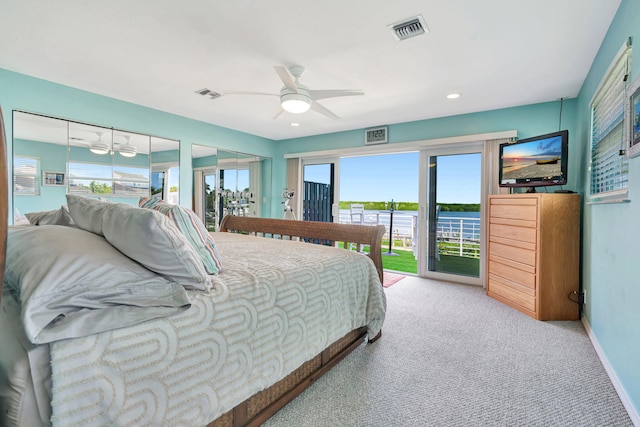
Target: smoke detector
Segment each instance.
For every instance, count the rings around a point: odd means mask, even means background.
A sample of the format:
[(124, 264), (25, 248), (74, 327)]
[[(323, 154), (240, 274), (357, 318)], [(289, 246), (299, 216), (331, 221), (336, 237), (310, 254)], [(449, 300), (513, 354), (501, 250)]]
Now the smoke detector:
[(430, 32), (422, 15), (417, 15), (417, 16), (398, 22), (388, 25), (387, 27), (391, 32), (394, 38), (398, 41), (401, 41)]

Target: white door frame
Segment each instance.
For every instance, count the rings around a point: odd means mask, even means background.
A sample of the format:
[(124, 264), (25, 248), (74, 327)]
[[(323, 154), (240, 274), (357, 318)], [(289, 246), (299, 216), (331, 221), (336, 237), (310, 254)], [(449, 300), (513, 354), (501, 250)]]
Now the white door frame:
[[(298, 188), (303, 189), (304, 173), (304, 166), (311, 165), (330, 164), (330, 163), (334, 164), (334, 169), (333, 184), (334, 182), (333, 195), (332, 212), (333, 222), (339, 222), (339, 204), (340, 196), (339, 192), (340, 184), (340, 157), (336, 156), (329, 156), (325, 157), (314, 157), (302, 158), (300, 173), (298, 181)], [(302, 218), (302, 193), (300, 190), (299, 195), (298, 212), (296, 212), (297, 218)]]
[(481, 233), (480, 258), (480, 269), (478, 278), (445, 273), (428, 271), (427, 264), (428, 235), (427, 228), (427, 198), (429, 185), (428, 174), (428, 156), (434, 156), (479, 153), (483, 156), (481, 170), (481, 190), (480, 199), (482, 207), (487, 197), (487, 183), (489, 179), (485, 165), (484, 158), (485, 154), (484, 141), (479, 141), (460, 144), (450, 147), (429, 148), (420, 150), (419, 193), (418, 234), (418, 275), (422, 277), (483, 286), (484, 280), (484, 271), (485, 257), (484, 242), (485, 238), (484, 233), (485, 228), (484, 209), (481, 209), (480, 223)]

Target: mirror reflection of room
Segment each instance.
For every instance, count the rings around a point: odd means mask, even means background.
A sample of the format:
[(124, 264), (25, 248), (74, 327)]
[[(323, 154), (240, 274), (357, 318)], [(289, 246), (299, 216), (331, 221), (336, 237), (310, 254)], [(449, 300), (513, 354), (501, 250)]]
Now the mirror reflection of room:
[(201, 219), (209, 231), (216, 231), (225, 215), (260, 217), (263, 211), (268, 211), (268, 198), (264, 189), (270, 187), (271, 159), (258, 156), (201, 145), (192, 145), (192, 164), (194, 172), (194, 210)]
[(73, 194), (136, 205), (141, 197), (159, 197), (171, 203), (179, 203), (179, 141), (172, 140), (100, 126), (81, 123), (23, 112), (14, 111), (13, 174), (14, 223), (28, 223), (27, 214), (58, 209), (66, 205), (66, 194)]

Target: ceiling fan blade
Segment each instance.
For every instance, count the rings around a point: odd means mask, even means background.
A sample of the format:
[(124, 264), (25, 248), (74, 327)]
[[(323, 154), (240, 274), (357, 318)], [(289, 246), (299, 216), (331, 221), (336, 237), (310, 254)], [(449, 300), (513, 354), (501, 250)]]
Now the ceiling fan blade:
[(285, 110), (281, 107), (279, 107), (277, 111), (273, 117), (274, 120), (278, 118)]
[(277, 73), (285, 86), (294, 92), (298, 93), (298, 89), (296, 84), (294, 80), (289, 72), (285, 67), (279, 66), (274, 66), (274, 68)]
[(364, 92), (360, 90), (309, 90), (310, 97), (315, 100), (337, 97), (349, 96), (364, 95)]
[(312, 102), (310, 109), (327, 117), (334, 120), (338, 120), (341, 118), (329, 110), (327, 108), (316, 102)]
[(276, 96), (280, 96), (279, 94), (267, 93), (262, 92), (244, 91), (236, 91), (230, 90), (228, 91), (224, 91), (225, 96), (226, 95), (255, 95)]

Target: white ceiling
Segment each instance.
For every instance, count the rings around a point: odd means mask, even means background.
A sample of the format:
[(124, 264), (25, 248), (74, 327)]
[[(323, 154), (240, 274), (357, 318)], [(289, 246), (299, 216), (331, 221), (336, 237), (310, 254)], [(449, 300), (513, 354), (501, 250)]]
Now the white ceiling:
[[(621, 0), (295, 0), (252, 1), (248, 0), (140, 0), (80, 1), (2, 0), (0, 18), (0, 68), (6, 69), (275, 140), (529, 104), (576, 97)], [(283, 84), (272, 67), (301, 64), (307, 69), (300, 81), (312, 89), (362, 89), (366, 95), (327, 99), (319, 102), (342, 118), (334, 121), (313, 111), (298, 115), (285, 113), (273, 120), (278, 108), (278, 97), (227, 94), (215, 100), (194, 93), (203, 87), (221, 93), (232, 90), (278, 93)], [(430, 33), (398, 43), (386, 26), (422, 13)], [(463, 94), (454, 101), (446, 98), (451, 91)], [(292, 121), (300, 122), (300, 127), (290, 127)]]

